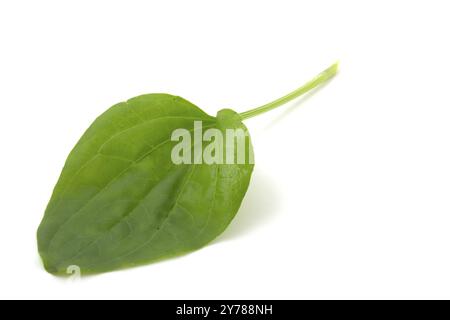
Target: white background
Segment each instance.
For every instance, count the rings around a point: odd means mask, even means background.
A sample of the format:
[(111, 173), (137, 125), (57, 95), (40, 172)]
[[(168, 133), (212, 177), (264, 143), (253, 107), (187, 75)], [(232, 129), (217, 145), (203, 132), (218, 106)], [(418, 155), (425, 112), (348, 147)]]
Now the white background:
[[(444, 1), (207, 1), (112, 1), (15, 1), (0, 2), (0, 102), (1, 106), (0, 247), (0, 298), (147, 298), (151, 299), (282, 298), (308, 299), (323, 298), (450, 298), (450, 63), (448, 3)], [(166, 92), (184, 97), (212, 114), (227, 106), (240, 112), (265, 103), (294, 89), (336, 60), (341, 60), (341, 71), (335, 79), (312, 95), (246, 122), (253, 136), (257, 167), (240, 211), (228, 230), (208, 247), (186, 256), (143, 267), (86, 278), (74, 283), (56, 278), (44, 272), (37, 253), (35, 233), (68, 152), (94, 118), (115, 103), (143, 93)]]

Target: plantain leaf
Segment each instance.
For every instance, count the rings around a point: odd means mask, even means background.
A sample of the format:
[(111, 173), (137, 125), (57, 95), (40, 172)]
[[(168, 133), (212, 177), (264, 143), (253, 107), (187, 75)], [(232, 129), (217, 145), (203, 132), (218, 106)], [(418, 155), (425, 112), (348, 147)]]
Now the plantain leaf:
[(189, 252), (203, 246), (221, 234), (234, 217), (247, 190), (253, 166), (250, 162), (239, 164), (175, 164), (171, 159), (171, 151), (177, 142), (170, 139), (174, 130), (182, 128), (190, 132), (195, 132), (194, 121), (201, 121), (204, 128), (216, 128), (225, 134), (226, 129), (241, 129), (248, 133), (238, 114), (230, 110), (221, 110), (216, 117), (211, 117), (194, 105), (181, 98), (166, 94), (150, 94), (137, 97), (113, 106), (96, 120), (77, 143), (67, 160), (38, 231), (38, 248), (46, 269), (50, 273), (63, 275), (69, 266), (77, 265), (84, 274), (98, 273), (147, 263), (164, 258)]
[[(191, 103), (179, 97), (166, 94), (152, 94), (140, 96), (113, 106), (93, 122), (69, 155), (38, 230), (38, 248), (47, 272), (64, 276), (68, 270), (79, 270), (85, 274), (100, 273), (147, 263), (192, 251), (205, 245), (223, 232), (237, 213), (248, 187), (253, 168), (253, 152), (248, 132), (242, 121), (273, 109), (305, 93), (323, 83), (335, 75), (338, 67), (337, 62), (297, 90), (268, 104), (239, 114), (229, 109), (220, 110), (215, 118), (210, 116)], [(188, 148), (181, 146), (173, 139), (176, 132), (181, 133), (178, 137), (189, 137)], [(181, 155), (174, 159), (177, 152)]]

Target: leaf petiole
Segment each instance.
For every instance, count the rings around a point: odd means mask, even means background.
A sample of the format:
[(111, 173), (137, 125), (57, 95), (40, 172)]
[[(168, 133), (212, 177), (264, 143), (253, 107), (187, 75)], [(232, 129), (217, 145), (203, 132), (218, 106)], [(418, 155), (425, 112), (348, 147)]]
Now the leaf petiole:
[(338, 69), (338, 61), (323, 71), (311, 80), (299, 88), (292, 92), (276, 100), (257, 108), (252, 109), (247, 111), (240, 114), (241, 119), (244, 120), (258, 115), (266, 112), (284, 104), (296, 98), (309, 91), (330, 79), (337, 73)]

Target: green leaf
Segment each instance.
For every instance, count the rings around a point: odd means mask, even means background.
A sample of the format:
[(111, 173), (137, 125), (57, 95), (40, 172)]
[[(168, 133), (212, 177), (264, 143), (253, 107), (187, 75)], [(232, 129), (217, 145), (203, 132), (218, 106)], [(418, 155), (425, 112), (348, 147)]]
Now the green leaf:
[[(113, 106), (98, 118), (84, 134), (69, 155), (38, 230), (38, 248), (46, 270), (53, 274), (64, 275), (76, 265), (83, 274), (94, 274), (148, 263), (165, 258), (186, 253), (202, 247), (222, 233), (237, 213), (248, 187), (253, 168), (253, 151), (247, 130), (242, 121), (273, 109), (299, 96), (325, 82), (336, 74), (338, 64), (334, 64), (301, 87), (285, 96), (265, 105), (239, 114), (229, 109), (220, 110), (215, 118), (210, 116), (191, 103), (179, 97), (166, 94), (152, 94), (140, 96)], [(180, 164), (173, 161), (172, 152), (178, 143), (171, 138), (177, 128), (194, 135), (194, 142), (189, 144), (188, 154), (193, 153), (192, 162)], [(241, 131), (246, 136), (244, 161), (240, 161), (238, 141), (226, 135), (229, 129)], [(200, 135), (200, 141), (196, 141), (199, 121), (205, 129), (214, 129), (210, 136), (211, 144), (204, 145)], [(226, 164), (219, 162), (198, 162), (206, 154), (214, 156), (216, 160), (222, 157)], [(213, 135), (216, 139), (223, 136), (222, 145), (218, 148), (213, 147)]]
[(237, 114), (230, 110), (222, 110), (215, 119), (184, 99), (166, 94), (152, 94), (137, 97), (114, 106), (98, 118), (86, 132), (69, 155), (38, 231), (38, 247), (46, 269), (51, 273), (64, 274), (68, 266), (77, 265), (84, 274), (103, 272), (146, 263), (191, 251), (203, 246), (223, 232), (235, 215), (247, 189), (254, 164), (189, 164), (175, 165), (171, 160), (171, 150), (176, 142), (171, 141), (171, 133), (181, 127), (194, 132), (194, 121), (202, 121), (203, 128), (216, 128), (220, 130), (240, 128), (247, 131)]

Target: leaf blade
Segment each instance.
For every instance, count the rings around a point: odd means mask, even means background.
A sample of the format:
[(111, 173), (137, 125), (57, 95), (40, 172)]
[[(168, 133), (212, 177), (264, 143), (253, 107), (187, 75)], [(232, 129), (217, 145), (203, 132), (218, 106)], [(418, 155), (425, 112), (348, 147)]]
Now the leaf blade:
[[(97, 119), (82, 137), (69, 156), (38, 231), (38, 247), (46, 268), (50, 273), (63, 274), (68, 265), (79, 265), (85, 273), (98, 273), (150, 262), (169, 256), (185, 253), (200, 248), (223, 232), (235, 215), (246, 192), (254, 164), (218, 165), (194, 164), (188, 165), (175, 165), (170, 160), (170, 151), (174, 143), (168, 139), (175, 128), (186, 128), (193, 131), (194, 121), (203, 121), (205, 128), (214, 127), (223, 131), (228, 128), (242, 128), (248, 132), (235, 112), (227, 111), (227, 116), (211, 117), (184, 99), (167, 95), (148, 95), (130, 99), (127, 103), (114, 106)], [(116, 120), (125, 115), (118, 125)]]

